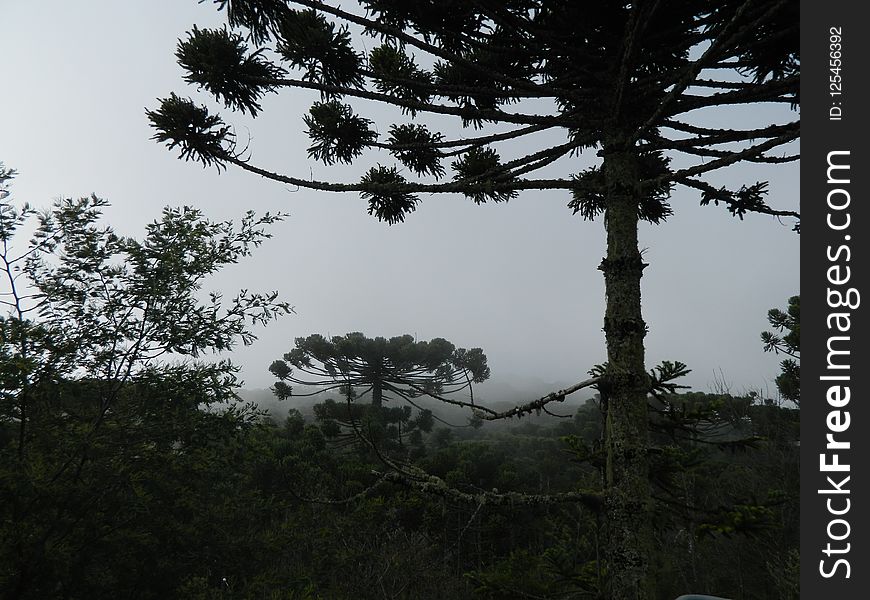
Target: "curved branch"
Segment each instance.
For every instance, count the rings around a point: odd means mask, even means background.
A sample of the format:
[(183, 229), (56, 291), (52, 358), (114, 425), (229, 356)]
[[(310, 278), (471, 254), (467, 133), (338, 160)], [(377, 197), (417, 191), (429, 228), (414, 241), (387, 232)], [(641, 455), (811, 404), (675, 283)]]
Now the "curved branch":
[(359, 183), (332, 183), (314, 180), (306, 180), (279, 174), (254, 166), (243, 160), (230, 154), (226, 154), (218, 158), (223, 161), (233, 164), (245, 170), (282, 183), (309, 189), (333, 192), (392, 192), (401, 191), (411, 193), (419, 192), (426, 193), (466, 193), (509, 190), (573, 189), (577, 184), (572, 180), (556, 179), (523, 180), (506, 182), (467, 183), (451, 182), (435, 184), (408, 183), (401, 186), (388, 186), (373, 184), (368, 185)]
[(374, 483), (363, 490), (345, 499), (330, 499), (305, 497), (301, 496), (294, 491), (291, 486), (286, 489), (292, 496), (301, 502), (328, 505), (344, 505), (352, 503), (363, 498), (387, 480), (386, 473), (378, 476)]
[(601, 377), (593, 377), (563, 389), (551, 393), (532, 401), (522, 404), (501, 412), (479, 405), (444, 397), (416, 386), (410, 386), (416, 391), (446, 403), (474, 409), (477, 416), (485, 420), (498, 420), (531, 413), (541, 409), (551, 402), (563, 402), (566, 396), (576, 392), (584, 388), (596, 385), (601, 381)]

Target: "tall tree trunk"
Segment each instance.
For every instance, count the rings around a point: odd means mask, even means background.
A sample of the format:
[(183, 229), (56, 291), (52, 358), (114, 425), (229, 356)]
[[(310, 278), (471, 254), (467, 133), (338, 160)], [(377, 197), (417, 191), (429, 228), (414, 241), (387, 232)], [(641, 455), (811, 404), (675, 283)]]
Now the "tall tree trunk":
[(638, 249), (638, 229), (639, 177), (637, 159), (631, 149), (622, 149), (618, 145), (611, 151), (605, 146), (604, 173), (607, 183), (605, 222), (607, 233), (607, 254), (599, 268), (605, 274), (606, 308), (604, 323), (608, 360), (602, 397), (606, 403), (605, 444), (607, 455), (605, 500), (606, 556), (609, 584), (608, 596), (614, 600), (646, 600), (651, 597), (648, 569), (652, 538), (648, 467), (647, 398), (649, 383), (644, 361), (644, 340), (646, 326), (642, 318), (640, 282), (645, 265)]

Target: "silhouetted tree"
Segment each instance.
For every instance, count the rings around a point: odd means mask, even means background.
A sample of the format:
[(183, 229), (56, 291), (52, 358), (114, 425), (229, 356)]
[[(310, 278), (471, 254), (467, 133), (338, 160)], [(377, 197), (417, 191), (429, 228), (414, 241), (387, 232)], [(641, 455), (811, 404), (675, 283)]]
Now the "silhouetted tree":
[[(388, 339), (381, 337), (369, 338), (358, 331), (329, 339), (317, 334), (295, 340), (295, 347), (280, 360), (273, 361), (269, 369), (279, 380), (272, 388), (281, 399), (294, 395), (291, 383), (309, 388), (295, 395), (313, 395), (335, 390), (347, 399), (348, 406), (342, 408), (333, 401), (318, 406), (318, 418), (337, 421), (352, 428), (365, 413), (351, 403), (359, 396), (370, 395), (369, 428), (370, 442), (378, 442), (384, 432), (374, 433), (391, 423), (398, 426), (411, 424), (409, 406), (388, 409), (382, 405), (385, 400), (401, 400), (417, 407), (414, 399), (426, 394), (461, 405), (474, 406), (472, 385), (487, 380), (490, 374), (485, 354), (480, 348), (457, 348), (447, 340), (436, 338), (430, 341), (417, 341), (409, 334)], [(427, 432), (431, 428), (431, 412), (422, 409), (418, 419)], [(464, 391), (468, 396), (468, 400), (452, 400), (451, 395)]]
[[(608, 565), (613, 599), (649, 598), (648, 557), (651, 551), (647, 443), (647, 396), (651, 382), (644, 365), (644, 337), (648, 328), (641, 315), (640, 281), (645, 266), (636, 242), (639, 220), (662, 224), (673, 211), (668, 199), (675, 184), (699, 191), (702, 204), (721, 204), (741, 220), (749, 212), (798, 218), (798, 213), (772, 209), (765, 201), (767, 185), (760, 181), (729, 190), (706, 179), (708, 173), (744, 161), (775, 165), (798, 157), (775, 152), (800, 137), (798, 119), (743, 128), (740, 108), (765, 104), (797, 106), (799, 85), (798, 5), (784, 0), (720, 0), (705, 2), (601, 2), (592, 4), (557, 0), (453, 1), (361, 0), (362, 12), (316, 0), (297, 0), (298, 11), (281, 0), (217, 0), (235, 30), (194, 30), (178, 44), (177, 56), (189, 82), (200, 86), (228, 108), (257, 116), (263, 95), (285, 89), (311, 89), (321, 94), (304, 119), (311, 142), (308, 155), (327, 164), (357, 162), (368, 149), (381, 149), (401, 165), (375, 165), (357, 182), (318, 181), (276, 172), (254, 165), (223, 118), (174, 93), (149, 114), (158, 140), (180, 150), (181, 157), (221, 169), (230, 164), (276, 181), (315, 190), (360, 193), (372, 214), (389, 223), (401, 222), (416, 207), (420, 193), (462, 193), (476, 203), (506, 201), (524, 190), (564, 189), (572, 196), (567, 206), (587, 220), (604, 215), (608, 248), (600, 266), (605, 278), (607, 304), (604, 320), (608, 362), (599, 385), (606, 407)], [(381, 140), (371, 120), (356, 114), (345, 97), (398, 107), (409, 119), (389, 126)], [(593, 167), (569, 166), (574, 175), (561, 178), (533, 177), (533, 173), (563, 158), (590, 152), (601, 160)], [(483, 133), (450, 139), (423, 123), (420, 115), (449, 115)], [(354, 44), (352, 32), (360, 29), (379, 44), (364, 55)], [(450, 161), (453, 177), (448, 180), (444, 160)], [(520, 155), (503, 161), (500, 151)]]

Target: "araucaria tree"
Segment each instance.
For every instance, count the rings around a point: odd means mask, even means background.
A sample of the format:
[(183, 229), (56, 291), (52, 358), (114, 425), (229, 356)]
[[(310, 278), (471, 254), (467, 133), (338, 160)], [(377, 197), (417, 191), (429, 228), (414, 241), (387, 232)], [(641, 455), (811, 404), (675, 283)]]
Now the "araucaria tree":
[[(607, 454), (605, 511), (608, 535), (606, 558), (612, 599), (648, 598), (651, 584), (647, 575), (651, 549), (647, 448), (647, 397), (652, 381), (643, 361), (646, 325), (641, 314), (640, 280), (645, 266), (637, 245), (638, 222), (663, 223), (672, 213), (669, 197), (678, 184), (699, 192), (701, 203), (721, 205), (739, 219), (752, 212), (799, 219), (798, 213), (773, 209), (766, 202), (766, 182), (749, 182), (737, 189), (720, 188), (705, 176), (743, 161), (772, 164), (796, 160), (789, 145), (799, 138), (799, 123), (786, 109), (797, 106), (799, 91), (798, 3), (783, 0), (716, 0), (703, 2), (522, 0), (430, 1), (361, 0), (361, 8), (337, 7), (320, 0), (217, 0), (227, 12), (230, 29), (194, 29), (178, 44), (177, 56), (189, 82), (209, 92), (227, 108), (256, 116), (266, 93), (302, 88), (321, 93), (304, 119), (311, 142), (309, 156), (329, 164), (366, 160), (375, 151), (395, 164), (376, 164), (357, 182), (317, 181), (254, 166), (225, 121), (199, 104), (173, 94), (148, 113), (159, 140), (179, 149), (183, 158), (222, 168), (232, 165), (279, 182), (316, 190), (360, 193), (372, 215), (393, 225), (415, 210), (421, 193), (462, 193), (476, 203), (507, 201), (523, 190), (562, 190), (569, 194), (568, 208), (588, 221), (601, 216), (607, 231), (607, 252), (599, 267), (605, 277), (607, 365), (598, 384), (607, 408), (605, 443)], [(378, 135), (372, 121), (355, 113), (369, 103), (398, 107), (404, 116)], [(783, 105), (781, 121), (741, 127), (742, 106)], [(449, 137), (426, 126), (424, 115), (452, 115), (475, 134)], [(536, 171), (559, 160), (570, 175), (562, 178), (535, 177)], [(592, 154), (593, 167), (570, 161), (579, 154)]]
[(464, 349), (456, 347), (445, 339), (437, 338), (430, 341), (417, 341), (409, 334), (388, 339), (381, 337), (369, 338), (358, 331), (328, 339), (318, 334), (295, 339), (295, 347), (280, 360), (274, 361), (269, 370), (280, 380), (274, 387), (279, 398), (292, 395), (292, 389), (287, 383), (320, 387), (315, 393), (339, 388), (348, 396), (354, 397), (359, 393), (370, 393), (372, 406), (381, 408), (386, 392), (407, 400), (425, 394), (449, 394), (469, 389), (472, 384), (485, 381), (490, 375), (486, 357), (481, 348)]
[[(297, 390), (294, 395), (312, 395), (336, 390), (347, 399), (348, 405), (359, 396), (370, 396), (369, 432), (357, 432), (372, 445), (379, 441), (371, 436), (382, 437), (374, 429), (381, 429), (389, 420), (401, 423), (403, 415), (406, 421), (410, 415), (397, 406), (396, 419), (387, 419), (383, 401), (396, 400), (417, 406), (414, 399), (424, 395), (430, 395), (456, 405), (474, 407), (472, 384), (484, 382), (490, 375), (486, 357), (481, 348), (463, 349), (442, 338), (436, 338), (430, 341), (417, 341), (409, 334), (388, 339), (381, 337), (369, 338), (357, 331), (328, 339), (318, 334), (295, 339), (295, 347), (280, 360), (274, 361), (268, 369), (280, 380), (272, 387), (279, 398), (286, 398), (294, 394), (292, 384), (305, 386), (301, 392)], [(469, 400), (450, 399), (451, 395), (466, 391)], [(431, 420), (431, 413), (421, 411), (423, 421)], [(344, 414), (353, 419), (354, 414), (349, 405)]]

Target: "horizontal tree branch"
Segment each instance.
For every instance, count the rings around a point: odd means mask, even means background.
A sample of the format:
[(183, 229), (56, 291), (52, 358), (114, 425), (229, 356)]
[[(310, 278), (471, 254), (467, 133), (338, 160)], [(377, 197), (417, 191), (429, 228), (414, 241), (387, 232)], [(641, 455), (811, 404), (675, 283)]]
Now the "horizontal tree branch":
[[(746, 162), (773, 164), (779, 164), (796, 161), (800, 159), (800, 155), (772, 156), (766, 156), (762, 155), (740, 159)], [(711, 149), (685, 147), (677, 150), (695, 156), (721, 158), (732, 156), (737, 152), (733, 152)]]
[(764, 142), (734, 153), (727, 157), (722, 158), (697, 166), (677, 171), (643, 182), (644, 185), (650, 185), (654, 186), (671, 181), (676, 181), (711, 171), (754, 157), (760, 156), (764, 152), (772, 148), (791, 142), (799, 137), (799, 132), (790, 132)]
[(762, 128), (745, 130), (702, 128), (680, 123), (675, 121), (669, 121), (663, 126), (676, 130), (693, 134), (697, 137), (674, 139), (665, 139), (648, 143), (638, 147), (644, 150), (678, 149), (697, 147), (708, 147), (712, 145), (751, 140), (762, 138), (772, 138), (786, 133), (799, 131), (800, 122), (796, 121), (782, 125), (773, 125)]
[(665, 112), (669, 117), (707, 107), (764, 102), (797, 102), (796, 95), (799, 89), (800, 79), (798, 75), (780, 80), (772, 81), (737, 90), (704, 96), (682, 94), (671, 110)]
[(517, 138), (529, 134), (549, 129), (557, 126), (557, 124), (538, 124), (520, 128), (507, 132), (496, 134), (424, 144), (392, 144), (374, 143), (372, 146), (390, 150), (397, 150), (423, 148), (445, 148), (465, 146), (470, 147), (482, 146), (491, 143)]
[[(716, 187), (706, 182), (685, 177), (681, 177), (674, 182), (688, 187), (713, 194), (717, 194), (719, 191)], [(780, 217), (791, 217), (800, 220), (801, 217), (799, 212), (773, 209), (768, 207), (758, 209), (746, 209), (757, 213)]]
[(554, 98), (558, 95), (547, 95), (528, 91), (499, 89), (485, 87), (467, 86), (452, 84), (444, 84), (425, 82), (404, 78), (380, 75), (366, 69), (361, 69), (360, 74), (373, 80), (427, 91), (436, 96), (448, 97), (455, 96), (466, 96), (470, 97), (477, 96), (500, 98), (508, 100), (526, 98)]
[(469, 504), (497, 506), (542, 506), (569, 503), (581, 503), (595, 510), (600, 509), (603, 503), (603, 495), (592, 492), (569, 492), (548, 495), (513, 492), (483, 491), (475, 493), (464, 492), (450, 486), (440, 478), (420, 471), (411, 476), (396, 471), (383, 473), (373, 470), (372, 474), (378, 477), (382, 477), (387, 481), (417, 490), (424, 493), (440, 496), (460, 503)]

